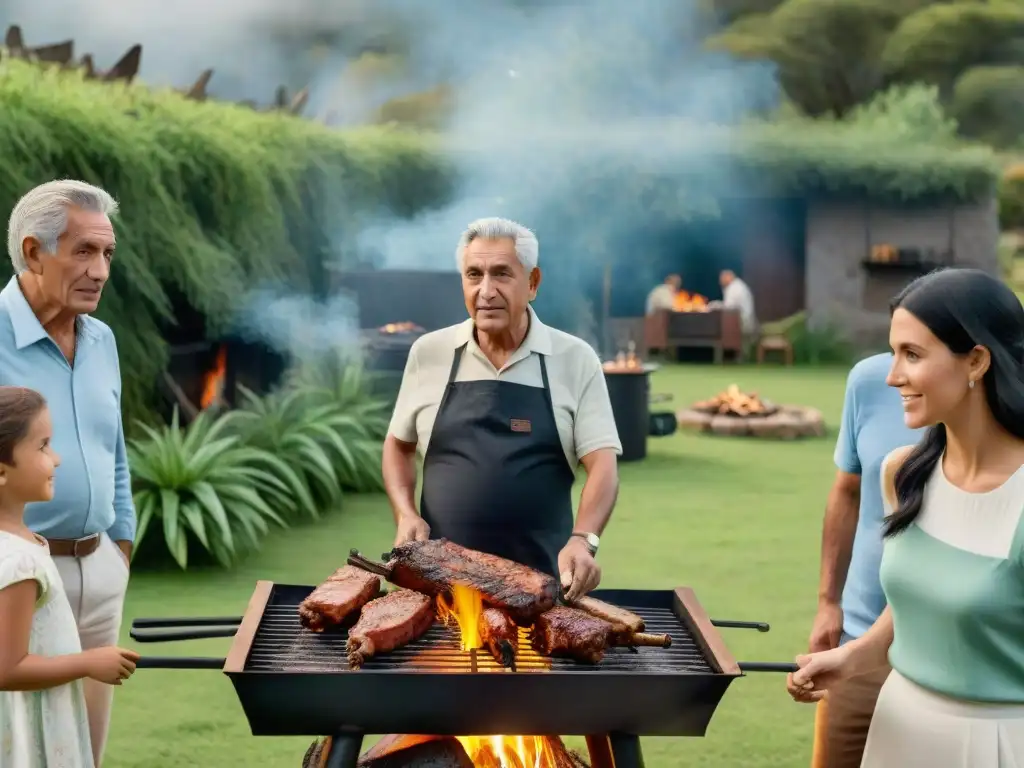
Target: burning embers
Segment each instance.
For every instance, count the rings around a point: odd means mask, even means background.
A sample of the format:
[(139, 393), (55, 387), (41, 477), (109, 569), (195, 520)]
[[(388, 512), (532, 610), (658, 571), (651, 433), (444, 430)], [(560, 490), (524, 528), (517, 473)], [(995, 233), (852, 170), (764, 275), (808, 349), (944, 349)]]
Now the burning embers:
[[(481, 736), (451, 737), (412, 735), (393, 735), (384, 737), (361, 757), (358, 764), (359, 768), (471, 768), (586, 768), (588, 763), (577, 753), (568, 749), (558, 736)], [(313, 745), (307, 754), (302, 768), (321, 768), (330, 749), (331, 739), (326, 739)]]
[(203, 386), (200, 401), (200, 409), (205, 410), (214, 406), (219, 406), (224, 404), (226, 378), (227, 374), (227, 345), (221, 344), (218, 348), (213, 367), (204, 375)]
[(673, 311), (678, 312), (704, 312), (708, 311), (708, 299), (700, 294), (679, 290), (675, 295), (673, 302)]
[(791, 439), (824, 435), (824, 424), (822, 414), (816, 409), (808, 407), (774, 404), (754, 393), (745, 393), (734, 383), (712, 398), (695, 403), (677, 414), (677, 421), (680, 429), (724, 435), (761, 437), (775, 439)]
[(635, 342), (630, 341), (628, 347), (628, 351), (624, 352), (620, 350), (615, 359), (604, 362), (602, 366), (605, 373), (617, 374), (620, 373), (645, 373), (654, 369), (654, 366), (646, 366), (643, 362), (637, 355), (635, 349)]
[(424, 328), (410, 321), (402, 321), (404, 322), (389, 323), (382, 326), (377, 330), (384, 334), (421, 334), (425, 332)]
[(724, 415), (740, 417), (760, 417), (769, 416), (777, 412), (778, 408), (774, 405), (761, 399), (757, 393), (743, 393), (736, 384), (732, 384), (727, 389), (708, 400), (698, 402), (691, 406), (692, 410), (708, 414)]

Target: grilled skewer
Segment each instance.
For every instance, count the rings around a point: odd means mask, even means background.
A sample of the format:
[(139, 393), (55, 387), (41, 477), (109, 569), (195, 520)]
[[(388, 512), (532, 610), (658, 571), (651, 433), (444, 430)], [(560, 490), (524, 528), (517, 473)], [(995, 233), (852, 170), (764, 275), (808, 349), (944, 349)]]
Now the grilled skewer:
[(518, 649), (518, 628), (506, 612), (495, 608), (487, 608), (481, 613), (480, 636), (484, 645), (499, 664), (516, 672), (516, 653)]

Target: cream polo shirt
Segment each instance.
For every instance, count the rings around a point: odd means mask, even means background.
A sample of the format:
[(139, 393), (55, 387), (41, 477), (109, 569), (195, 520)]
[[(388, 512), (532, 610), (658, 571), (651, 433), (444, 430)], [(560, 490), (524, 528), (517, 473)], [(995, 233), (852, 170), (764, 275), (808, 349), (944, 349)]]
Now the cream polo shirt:
[(415, 342), (410, 351), (388, 433), (402, 441), (416, 444), (420, 457), (425, 456), (434, 423), (449, 378), (455, 350), (466, 343), (455, 381), (498, 380), (541, 388), (543, 382), (537, 354), (544, 354), (558, 434), (569, 466), (575, 470), (580, 458), (596, 450), (610, 448), (621, 454), (621, 446), (600, 361), (594, 350), (581, 339), (544, 325), (530, 306), (530, 327), (527, 337), (502, 369), (497, 370), (480, 349), (473, 337), (472, 319), (424, 335)]

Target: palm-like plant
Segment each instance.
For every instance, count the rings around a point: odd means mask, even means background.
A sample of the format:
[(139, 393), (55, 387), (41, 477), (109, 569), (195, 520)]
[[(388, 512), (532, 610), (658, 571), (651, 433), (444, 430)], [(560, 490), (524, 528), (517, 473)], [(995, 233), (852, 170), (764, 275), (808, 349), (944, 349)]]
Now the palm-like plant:
[(159, 429), (140, 424), (147, 437), (131, 441), (128, 446), (134, 484), (134, 498), (138, 519), (136, 543), (140, 544), (154, 525), (159, 524), (168, 550), (181, 569), (187, 569), (190, 539), (199, 542), (223, 567), (232, 564), (243, 551), (257, 548), (272, 523), (283, 526), (287, 525), (275, 508), (277, 502), (290, 498), (289, 487), (281, 478), (287, 476), (287, 466), (278, 456), (242, 442), (238, 435), (225, 434), (228, 419), (202, 413), (183, 431), (176, 408), (170, 425)]
[(244, 405), (227, 416), (239, 438), (246, 444), (274, 454), (280, 461), (283, 480), (299, 500), (298, 509), (316, 519), (320, 510), (336, 507), (342, 496), (342, 483), (330, 451), (325, 445), (325, 438), (336, 437), (335, 432), (326, 424), (334, 414), (332, 407), (314, 402), (308, 389), (288, 388), (261, 398), (243, 387), (239, 387)]
[(320, 440), (332, 450), (342, 486), (357, 492), (376, 491), (382, 488), (380, 468), (382, 442), (387, 432), (389, 420), (389, 402), (374, 395), (375, 376), (342, 350), (332, 354), (327, 354), (299, 366), (293, 371), (290, 387), (307, 391), (310, 400), (320, 407), (330, 407), (321, 423)]

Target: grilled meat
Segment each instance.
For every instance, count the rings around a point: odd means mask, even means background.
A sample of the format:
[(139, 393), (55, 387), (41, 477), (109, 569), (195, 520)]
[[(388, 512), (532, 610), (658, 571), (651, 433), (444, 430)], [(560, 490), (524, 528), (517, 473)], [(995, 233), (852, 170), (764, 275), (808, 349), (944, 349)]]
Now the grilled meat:
[(610, 644), (614, 630), (613, 625), (576, 608), (557, 606), (538, 617), (530, 633), (531, 645), (537, 653), (547, 656), (564, 655), (586, 662), (597, 663), (603, 658), (606, 647)]
[(593, 616), (604, 620), (628, 630), (628, 634), (642, 633), (645, 628), (645, 623), (643, 618), (636, 614), (614, 605), (589, 597), (584, 596), (572, 602), (571, 606), (580, 609)]
[(310, 630), (319, 632), (329, 626), (337, 626), (361, 608), (381, 591), (381, 578), (349, 564), (339, 569), (317, 588), (300, 604), (299, 613), (301, 623)]
[(557, 606), (538, 617), (530, 633), (531, 645), (537, 653), (548, 656), (563, 655), (585, 662), (596, 663), (600, 661), (608, 647), (623, 646), (634, 648), (638, 646), (670, 647), (672, 640), (668, 634), (657, 634), (633, 633), (623, 625), (611, 623), (576, 608)]
[(394, 650), (419, 638), (432, 626), (434, 619), (434, 604), (432, 599), (415, 591), (400, 589), (376, 600), (372, 600), (363, 607), (359, 620), (349, 632), (347, 647), (349, 664), (354, 669), (360, 668), (365, 660), (377, 654)]
[(466, 548), (444, 539), (405, 543), (391, 550), (386, 564), (375, 563), (353, 552), (348, 562), (379, 574), (395, 585), (433, 596), (448, 592), (455, 583), (480, 591), (485, 605), (505, 609), (517, 624), (528, 627), (541, 614), (554, 606), (558, 593), (558, 586), (554, 578), (528, 567), (503, 558)]
[(480, 632), (481, 641), (498, 663), (515, 671), (516, 652), (518, 648), (518, 629), (507, 612), (496, 608), (487, 608), (481, 613)]

